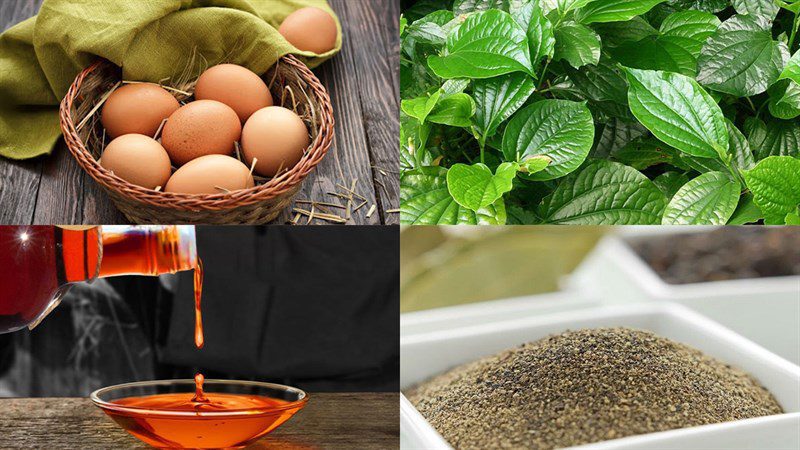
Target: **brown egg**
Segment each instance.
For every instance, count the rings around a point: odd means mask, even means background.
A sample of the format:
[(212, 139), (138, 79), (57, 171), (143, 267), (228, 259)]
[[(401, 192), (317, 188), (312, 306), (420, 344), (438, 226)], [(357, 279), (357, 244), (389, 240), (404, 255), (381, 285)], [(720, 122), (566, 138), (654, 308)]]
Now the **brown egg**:
[(276, 106), (272, 106), (260, 110), (253, 114), (244, 126), (241, 143), (244, 157), (248, 165), (252, 164), (253, 158), (257, 158), (255, 172), (261, 175), (271, 177), (296, 165), (302, 157), (305, 149), (309, 146), (310, 140), (309, 134), (305, 124), (298, 115), (288, 109)]
[(167, 182), (165, 191), (193, 194), (217, 194), (253, 187), (254, 181), (248, 167), (238, 160), (230, 156), (213, 154), (199, 157), (189, 162), (178, 169)]
[(106, 147), (100, 159), (100, 165), (126, 181), (150, 189), (154, 189), (158, 186), (164, 187), (170, 177), (171, 169), (170, 160), (166, 151), (157, 141), (148, 136), (137, 134), (127, 134), (112, 140)]
[(290, 14), (281, 24), (279, 28), (280, 34), (295, 47), (300, 50), (321, 54), (325, 53), (335, 48), (338, 32), (335, 20), (329, 13), (321, 9), (312, 7), (306, 7), (297, 10)]
[(272, 95), (263, 80), (253, 72), (241, 66), (230, 64), (221, 64), (208, 69), (198, 78), (195, 89), (195, 98), (199, 100), (205, 99), (219, 101), (231, 107), (237, 114), (243, 124), (256, 110), (273, 105)]
[(172, 161), (177, 165), (181, 165), (201, 156), (212, 154), (228, 155), (232, 153), (236, 142), (240, 137), (242, 129), (240, 120), (235, 111), (221, 102), (210, 100), (198, 100), (184, 105), (170, 116), (162, 132), (162, 144), (167, 151)]
[(163, 120), (167, 118), (180, 107), (178, 101), (166, 90), (154, 84), (142, 83), (124, 85), (113, 92), (103, 105), (101, 115), (101, 122), (110, 137), (117, 137), (126, 134), (142, 134), (153, 138)]

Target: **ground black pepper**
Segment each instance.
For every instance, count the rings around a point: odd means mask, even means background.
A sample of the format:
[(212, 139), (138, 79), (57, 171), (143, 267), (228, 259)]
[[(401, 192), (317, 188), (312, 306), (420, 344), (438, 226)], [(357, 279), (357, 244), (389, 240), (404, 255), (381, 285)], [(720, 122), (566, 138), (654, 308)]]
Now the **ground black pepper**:
[(632, 241), (631, 246), (667, 283), (681, 284), (725, 280), (800, 275), (800, 227), (726, 227), (711, 232), (683, 234), (672, 234), (667, 237), (653, 237)]
[(451, 445), (459, 449), (510, 448), (548, 449), (578, 445), (634, 435), (781, 413), (782, 409), (773, 396), (751, 376), (688, 346), (658, 336), (650, 332), (626, 328), (602, 328), (571, 331), (545, 338), (453, 369), (420, 384), (406, 393), (409, 399)]

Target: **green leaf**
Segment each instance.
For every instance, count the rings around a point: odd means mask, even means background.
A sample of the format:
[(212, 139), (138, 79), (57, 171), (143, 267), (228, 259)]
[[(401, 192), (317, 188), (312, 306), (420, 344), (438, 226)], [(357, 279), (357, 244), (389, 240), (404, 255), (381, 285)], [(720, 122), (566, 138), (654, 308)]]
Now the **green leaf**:
[(508, 13), (497, 10), (490, 10), (470, 16), (447, 37), (447, 54), (443, 56), (432, 56), (428, 58), (428, 64), (435, 74), (442, 78), (470, 78), (475, 79), (486, 78), (519, 71), (534, 75), (531, 62), (527, 35)]
[(800, 116), (800, 85), (792, 80), (781, 80), (771, 86), (768, 90), (770, 98), (768, 108), (773, 117), (789, 120)]
[(772, 119), (765, 122), (759, 119), (753, 117), (746, 119), (745, 128), (750, 146), (754, 153), (757, 162), (770, 156), (787, 156), (800, 157), (800, 124), (796, 121), (788, 121)]
[(421, 124), (425, 122), (428, 116), (436, 106), (442, 94), (441, 90), (437, 90), (436, 92), (428, 97), (419, 97), (414, 99), (404, 100), (401, 101), (401, 110), (409, 116), (417, 119)]
[(729, 152), (732, 156), (732, 161), (733, 166), (740, 170), (749, 170), (755, 166), (755, 160), (751, 149), (749, 143), (746, 138), (731, 121), (726, 119), (726, 126), (728, 130), (730, 146)]
[(482, 136), (489, 137), (495, 134), (497, 127), (521, 107), (535, 90), (535, 81), (525, 73), (513, 73), (506, 75), (483, 80), (475, 80), (473, 88), (473, 95), (477, 105), (477, 109), (474, 119), (476, 128)]
[(509, 122), (504, 133), (502, 145), (504, 157), (508, 161), (523, 162), (532, 156), (540, 155), (547, 156), (552, 161), (545, 170), (530, 175), (528, 179), (541, 181), (559, 178), (577, 169), (586, 158), (593, 144), (594, 130), (592, 116), (585, 104), (563, 100), (552, 100), (548, 99), (533, 104), (519, 111)]
[(586, 165), (583, 169), (562, 180), (551, 196), (546, 199), (542, 205), (542, 215), (547, 223), (563, 224), (609, 225), (659, 224), (667, 201), (664, 195), (647, 177), (634, 169), (618, 163), (602, 160), (595, 160)]
[(787, 1), (779, 0), (775, 0), (777, 4), (783, 8), (788, 10), (792, 12), (796, 15), (800, 15), (800, 1), (796, 0), (785, 0)]
[(660, 140), (677, 149), (690, 155), (709, 158), (727, 155), (729, 143), (728, 133), (722, 112), (712, 97), (691, 78), (678, 74), (666, 72), (626, 69), (630, 88), (628, 96), (630, 107), (636, 118)]
[(615, 152), (647, 134), (648, 130), (637, 121), (630, 122), (617, 119), (612, 119), (608, 123), (603, 124), (601, 133), (594, 150), (591, 154), (592, 157), (601, 158), (607, 158)]
[(427, 117), (427, 121), (457, 127), (471, 127), (471, 119), (475, 112), (476, 107), (474, 101), (469, 95), (462, 93), (458, 93), (446, 97), (440, 100)]
[(456, 203), (448, 191), (446, 177), (447, 169), (439, 167), (424, 167), (403, 173), (400, 178), (400, 222), (405, 225), (451, 225), (460, 224), (503, 225), (506, 220), (505, 206), (501, 198), (495, 204), (475, 212)]
[(648, 137), (631, 142), (609, 155), (615, 160), (621, 162), (638, 170), (643, 170), (652, 166), (664, 163), (673, 163), (676, 155), (677, 151), (654, 138)]
[(680, 42), (685, 45), (687, 50), (696, 58), (700, 55), (703, 46), (707, 39), (715, 33), (721, 24), (720, 20), (716, 16), (712, 14), (699, 11), (689, 10), (674, 13), (667, 17), (659, 28), (662, 35), (674, 38), (684, 38)]
[(576, 20), (582, 23), (613, 22), (626, 21), (643, 14), (647, 12), (658, 4), (666, 0), (594, 0), (576, 12)]
[(554, 10), (555, 10), (561, 18), (565, 17), (568, 12), (578, 9), (593, 1), (594, 0), (542, 0), (542, 6), (546, 14)]
[(554, 61), (565, 60), (573, 67), (578, 68), (588, 64), (596, 65), (599, 61), (601, 46), (601, 41), (599, 36), (591, 29), (583, 25), (572, 22), (567, 22), (556, 28), (554, 32), (555, 38)]
[(512, 6), (510, 13), (521, 27), (527, 33), (531, 56), (531, 60), (534, 67), (538, 64), (541, 59), (545, 57), (551, 57), (554, 51), (555, 41), (552, 23), (546, 17), (539, 4), (539, 0), (530, 0), (518, 6)]
[(689, 182), (688, 176), (682, 173), (669, 171), (662, 174), (653, 179), (653, 183), (664, 193), (667, 199), (672, 199), (679, 189), (687, 183)]
[(493, 204), (512, 188), (512, 183), (520, 166), (515, 163), (502, 163), (497, 169), (495, 174), (484, 164), (478, 163), (471, 166), (464, 164), (455, 164), (448, 170), (447, 177), (448, 191), (458, 204), (474, 211), (478, 211)]
[(544, 170), (552, 161), (549, 157), (540, 155), (530, 157), (523, 161), (520, 165), (519, 171), (528, 174), (532, 174), (540, 172)]
[(613, 57), (622, 65), (638, 69), (653, 70), (660, 70), (678, 73), (689, 76), (696, 75), (697, 60), (687, 48), (691, 45), (691, 41), (685, 38), (666, 36), (651, 36), (637, 42), (626, 43), (610, 50)]
[(422, 43), (436, 45), (443, 45), (446, 40), (447, 34), (443, 26), (453, 20), (455, 17), (451, 11), (436, 11), (416, 21), (407, 27), (407, 36), (412, 38), (418, 43)]
[(656, 36), (660, 32), (641, 17), (636, 17), (629, 21), (592, 24), (592, 26), (601, 37), (602, 41), (604, 47), (615, 47), (623, 44), (627, 42), (635, 42), (650, 36)]
[(692, 9), (712, 13), (716, 13), (720, 12), (730, 5), (730, 0), (668, 0), (666, 3), (680, 9)]
[(758, 206), (754, 202), (754, 198), (752, 194), (748, 192), (740, 198), (738, 206), (729, 220), (727, 225), (743, 225), (757, 222), (763, 219), (763, 214)]
[(797, 83), (800, 83), (800, 50), (793, 55), (787, 63), (783, 71), (779, 77), (782, 81), (784, 79), (789, 79)]
[(741, 189), (738, 183), (730, 175), (719, 172), (709, 172), (691, 180), (679, 189), (667, 206), (662, 221), (663, 225), (725, 225), (737, 207)]
[(453, 10), (456, 15), (460, 15), (484, 11), (491, 9), (499, 9), (508, 12), (511, 0), (455, 0), (453, 6)]
[(628, 84), (623, 73), (609, 60), (603, 57), (597, 65), (588, 65), (576, 70), (568, 65), (564, 64), (564, 70), (576, 89), (597, 108), (612, 116), (634, 121), (629, 109), (627, 99)]
[(732, 3), (737, 13), (742, 14), (747, 14), (760, 17), (771, 23), (775, 18), (780, 8), (774, 0), (732, 0)]
[(710, 37), (703, 48), (698, 61), (699, 72), (696, 81), (714, 90), (739, 97), (747, 97), (762, 93), (778, 79), (789, 56), (786, 44), (774, 41), (769, 30), (763, 30), (756, 17), (736, 15), (724, 22), (715, 34)]
[(800, 159), (787, 156), (771, 156), (761, 161), (751, 170), (743, 172), (747, 186), (753, 194), (755, 203), (763, 211), (766, 225), (784, 225), (787, 214), (797, 214), (800, 203)]

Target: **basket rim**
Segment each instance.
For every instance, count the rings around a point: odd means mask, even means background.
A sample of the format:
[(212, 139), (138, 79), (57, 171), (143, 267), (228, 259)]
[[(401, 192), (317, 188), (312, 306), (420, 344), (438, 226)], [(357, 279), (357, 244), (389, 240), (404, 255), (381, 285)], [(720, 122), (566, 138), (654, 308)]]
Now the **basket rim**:
[(100, 165), (77, 134), (77, 130), (70, 111), (86, 77), (95, 71), (108, 66), (118, 67), (112, 62), (102, 58), (88, 66), (77, 75), (60, 105), (60, 122), (63, 135), (69, 151), (83, 170), (104, 188), (115, 194), (139, 203), (144, 203), (154, 207), (190, 211), (219, 211), (239, 208), (270, 200), (285, 194), (304, 181), (307, 176), (322, 160), (332, 145), (335, 121), (329, 93), (309, 68), (293, 55), (288, 54), (281, 57), (276, 64), (287, 64), (294, 70), (298, 71), (301, 79), (309, 85), (309, 95), (313, 95), (321, 106), (318, 116), (318, 133), (304, 153), (300, 161), (289, 170), (263, 184), (249, 188), (218, 194), (192, 194), (158, 191), (142, 187), (126, 181)]

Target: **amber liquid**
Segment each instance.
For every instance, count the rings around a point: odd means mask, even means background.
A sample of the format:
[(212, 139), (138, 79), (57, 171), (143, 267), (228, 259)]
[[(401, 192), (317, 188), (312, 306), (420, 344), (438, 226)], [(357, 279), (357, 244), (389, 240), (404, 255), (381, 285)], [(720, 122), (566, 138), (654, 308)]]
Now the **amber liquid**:
[[(142, 408), (134, 412), (106, 410), (107, 414), (129, 432), (141, 440), (155, 447), (168, 448), (222, 448), (241, 447), (260, 439), (290, 418), (300, 407), (284, 408), (290, 402), (261, 396), (219, 393), (206, 393), (207, 402), (197, 403), (193, 393), (171, 393), (119, 399), (113, 402), (118, 405)], [(223, 413), (228, 411), (250, 409), (252, 413), (235, 415), (203, 415), (203, 413), (214, 412)], [(182, 416), (166, 416), (164, 412), (181, 412), (194, 414)]]

